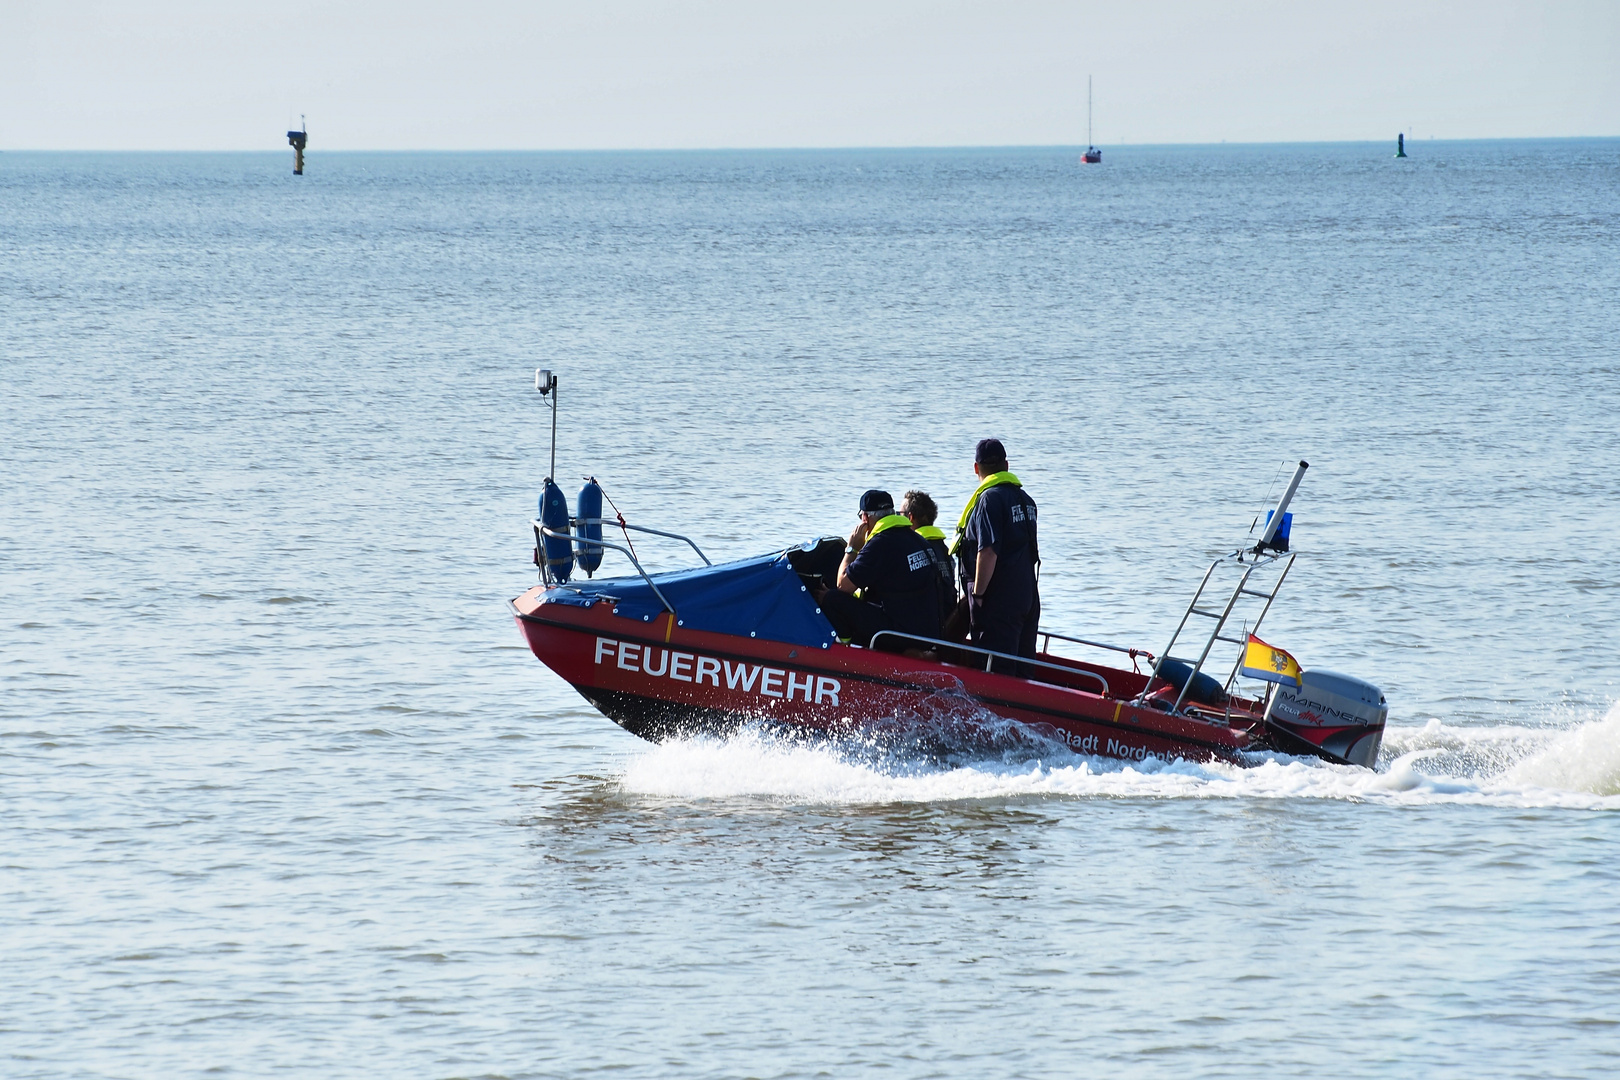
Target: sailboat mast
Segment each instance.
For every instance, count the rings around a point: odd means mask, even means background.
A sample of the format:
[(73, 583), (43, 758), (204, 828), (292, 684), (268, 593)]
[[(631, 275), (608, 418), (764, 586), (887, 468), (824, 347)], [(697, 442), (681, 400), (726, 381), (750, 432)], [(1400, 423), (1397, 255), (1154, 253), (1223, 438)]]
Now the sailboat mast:
[(1087, 147), (1081, 158), (1082, 164), (1096, 164), (1101, 162), (1101, 152), (1095, 147), (1093, 125), (1093, 77), (1088, 73), (1087, 88)]

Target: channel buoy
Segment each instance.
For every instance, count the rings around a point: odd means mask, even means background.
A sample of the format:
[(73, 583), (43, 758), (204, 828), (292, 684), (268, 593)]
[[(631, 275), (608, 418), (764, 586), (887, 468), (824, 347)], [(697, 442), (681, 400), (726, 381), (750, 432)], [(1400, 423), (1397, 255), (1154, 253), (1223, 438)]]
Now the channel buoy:
[(1404, 133), (1399, 133), (1397, 139), (1397, 149), (1396, 158), (1405, 158), (1408, 156), (1404, 150)]

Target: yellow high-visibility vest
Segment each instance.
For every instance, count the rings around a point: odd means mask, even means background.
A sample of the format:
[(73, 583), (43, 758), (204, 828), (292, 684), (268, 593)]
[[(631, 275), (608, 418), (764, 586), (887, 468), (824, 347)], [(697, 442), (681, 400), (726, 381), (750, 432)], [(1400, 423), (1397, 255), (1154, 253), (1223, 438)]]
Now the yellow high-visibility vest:
[(873, 525), (867, 537), (868, 543), (878, 535), (893, 528), (902, 526), (911, 527), (911, 521), (904, 516), (896, 513), (885, 516)]
[(1000, 471), (984, 478), (972, 494), (962, 512), (956, 527), (955, 535), (949, 550), (952, 555), (956, 555), (961, 545), (967, 522), (981, 495), (990, 488), (1004, 484), (1010, 484), (1021, 487), (1021, 483), (1015, 475), (1008, 471)]

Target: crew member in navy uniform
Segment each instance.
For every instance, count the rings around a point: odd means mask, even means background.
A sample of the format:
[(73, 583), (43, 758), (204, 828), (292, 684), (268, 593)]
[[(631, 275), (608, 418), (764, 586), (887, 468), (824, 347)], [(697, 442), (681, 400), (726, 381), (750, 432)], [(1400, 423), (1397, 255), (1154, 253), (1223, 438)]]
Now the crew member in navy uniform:
[[(837, 588), (818, 593), (818, 602), (840, 636), (862, 646), (869, 646), (874, 635), (883, 630), (894, 630), (921, 637), (938, 638), (940, 630), (940, 603), (937, 571), (926, 541), (913, 531), (910, 520), (894, 512), (892, 497), (886, 491), (868, 490), (860, 500), (860, 522), (852, 533), (837, 578)], [(915, 642), (892, 638), (880, 640), (877, 647), (891, 652), (919, 648)]]
[(905, 492), (898, 512), (912, 521), (915, 533), (927, 543), (940, 579), (939, 584), (942, 623), (951, 616), (958, 603), (954, 563), (949, 551), (949, 545), (943, 530), (936, 526), (938, 510), (936, 502), (925, 492), (916, 489)]
[[(1040, 611), (1036, 572), (1039, 559), (1035, 503), (1008, 468), (1005, 450), (999, 439), (983, 439), (976, 445), (974, 471), (981, 481), (959, 520), (955, 552), (968, 601), (971, 643), (993, 651), (1034, 658)], [(997, 661), (994, 670), (1026, 675), (1026, 666)]]

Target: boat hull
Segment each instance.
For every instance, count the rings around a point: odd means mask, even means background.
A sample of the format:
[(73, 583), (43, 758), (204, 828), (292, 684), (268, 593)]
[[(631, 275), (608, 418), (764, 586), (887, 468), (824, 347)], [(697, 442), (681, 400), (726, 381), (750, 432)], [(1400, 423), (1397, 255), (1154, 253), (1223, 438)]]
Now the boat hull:
[(546, 591), (538, 587), (511, 602), (518, 625), (534, 654), (608, 717), (633, 734), (654, 741), (695, 732), (724, 732), (758, 720), (800, 732), (881, 734), (964, 743), (1005, 738), (1007, 721), (1082, 753), (1138, 761), (1146, 758), (1241, 761), (1245, 751), (1263, 748), (1250, 734), (1260, 729), (1259, 717), (1247, 708), (1231, 716), (1177, 715), (1131, 703), (1148, 683), (1145, 674), (1043, 655), (1074, 673), (1043, 671), (1041, 681), (846, 645), (804, 646), (687, 629), (668, 613), (637, 619), (616, 616), (611, 601), (584, 606), (547, 602)]

